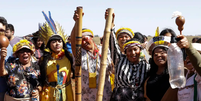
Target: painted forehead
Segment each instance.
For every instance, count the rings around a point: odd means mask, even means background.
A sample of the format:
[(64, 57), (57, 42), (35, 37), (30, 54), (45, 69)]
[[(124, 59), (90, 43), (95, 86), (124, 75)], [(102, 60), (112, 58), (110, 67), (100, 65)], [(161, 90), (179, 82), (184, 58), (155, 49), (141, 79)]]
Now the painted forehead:
[(93, 39), (89, 36), (82, 36), (82, 38), (87, 39)]

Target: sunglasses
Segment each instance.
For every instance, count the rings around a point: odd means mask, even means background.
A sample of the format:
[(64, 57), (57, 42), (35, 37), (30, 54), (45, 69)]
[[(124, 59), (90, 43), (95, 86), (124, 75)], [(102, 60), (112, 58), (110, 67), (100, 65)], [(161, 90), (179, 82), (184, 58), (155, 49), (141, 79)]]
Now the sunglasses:
[(31, 50), (23, 48), (24, 49), (19, 50), (18, 54), (19, 53), (23, 53), (26, 52), (27, 53), (31, 53)]
[(0, 32), (2, 32), (6, 33), (6, 30), (2, 29), (0, 29)]

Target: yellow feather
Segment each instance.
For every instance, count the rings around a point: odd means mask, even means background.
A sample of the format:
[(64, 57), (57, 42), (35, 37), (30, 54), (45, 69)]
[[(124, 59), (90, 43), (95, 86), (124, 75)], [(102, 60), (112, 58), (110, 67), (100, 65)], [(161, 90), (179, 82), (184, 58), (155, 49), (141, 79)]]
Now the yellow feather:
[(155, 33), (155, 37), (159, 36), (159, 28), (158, 26)]

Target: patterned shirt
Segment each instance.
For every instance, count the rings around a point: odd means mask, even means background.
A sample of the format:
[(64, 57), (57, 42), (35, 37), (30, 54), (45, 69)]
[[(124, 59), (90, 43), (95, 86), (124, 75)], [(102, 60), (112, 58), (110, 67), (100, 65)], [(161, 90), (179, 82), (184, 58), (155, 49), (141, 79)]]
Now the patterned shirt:
[(21, 66), (19, 60), (16, 60), (12, 62), (7, 62), (5, 65), (5, 69), (7, 70), (8, 74), (6, 78), (7, 80), (8, 87), (8, 91), (7, 93), (11, 96), (17, 98), (26, 98), (31, 96), (31, 93), (33, 89), (39, 85), (39, 83), (38, 78), (40, 74), (39, 66), (35, 63), (31, 63), (31, 66), (29, 67), (25, 67)]

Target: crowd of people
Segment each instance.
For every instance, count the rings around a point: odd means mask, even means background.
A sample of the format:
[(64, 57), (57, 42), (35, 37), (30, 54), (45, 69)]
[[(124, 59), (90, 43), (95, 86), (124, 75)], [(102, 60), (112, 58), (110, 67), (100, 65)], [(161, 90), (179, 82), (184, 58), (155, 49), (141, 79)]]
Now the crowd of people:
[[(139, 32), (133, 32), (132, 29), (123, 27), (115, 31), (115, 15), (113, 12), (112, 18), (113, 16), (112, 22), (108, 52), (107, 57), (107, 62), (105, 80), (103, 95), (103, 101), (201, 101), (201, 54), (201, 38), (196, 37), (192, 39), (190, 43), (185, 36), (176, 34), (172, 29), (168, 28), (156, 33), (156, 36), (149, 40), (146, 36)], [(39, 26), (39, 30), (33, 33), (30, 38), (21, 38), (13, 35), (15, 31), (13, 24), (8, 24), (6, 19), (0, 15), (0, 34), (6, 36), (9, 41), (8, 47), (2, 47), (0, 51), (0, 101), (75, 101), (75, 60), (74, 56), (76, 56), (76, 38), (75, 34), (76, 30), (77, 22), (79, 15), (76, 10), (73, 16), (75, 23), (70, 36), (66, 37), (61, 26), (52, 19), (50, 14), (49, 17), (43, 12), (44, 17), (46, 18), (46, 22)], [(83, 28), (82, 31), (81, 67), (82, 71), (81, 79), (82, 87), (82, 101), (95, 101), (97, 96), (101, 65), (102, 44), (104, 40), (102, 36), (100, 39), (100, 45), (95, 43), (93, 40), (94, 35), (93, 31), (88, 28)], [(169, 46), (174, 38), (181, 39), (176, 43), (180, 48), (185, 50), (184, 67), (186, 83), (185, 87), (181, 88), (172, 89), (169, 80), (170, 75), (168, 69), (167, 60)], [(108, 11), (106, 9), (105, 16), (105, 20), (108, 16)]]

